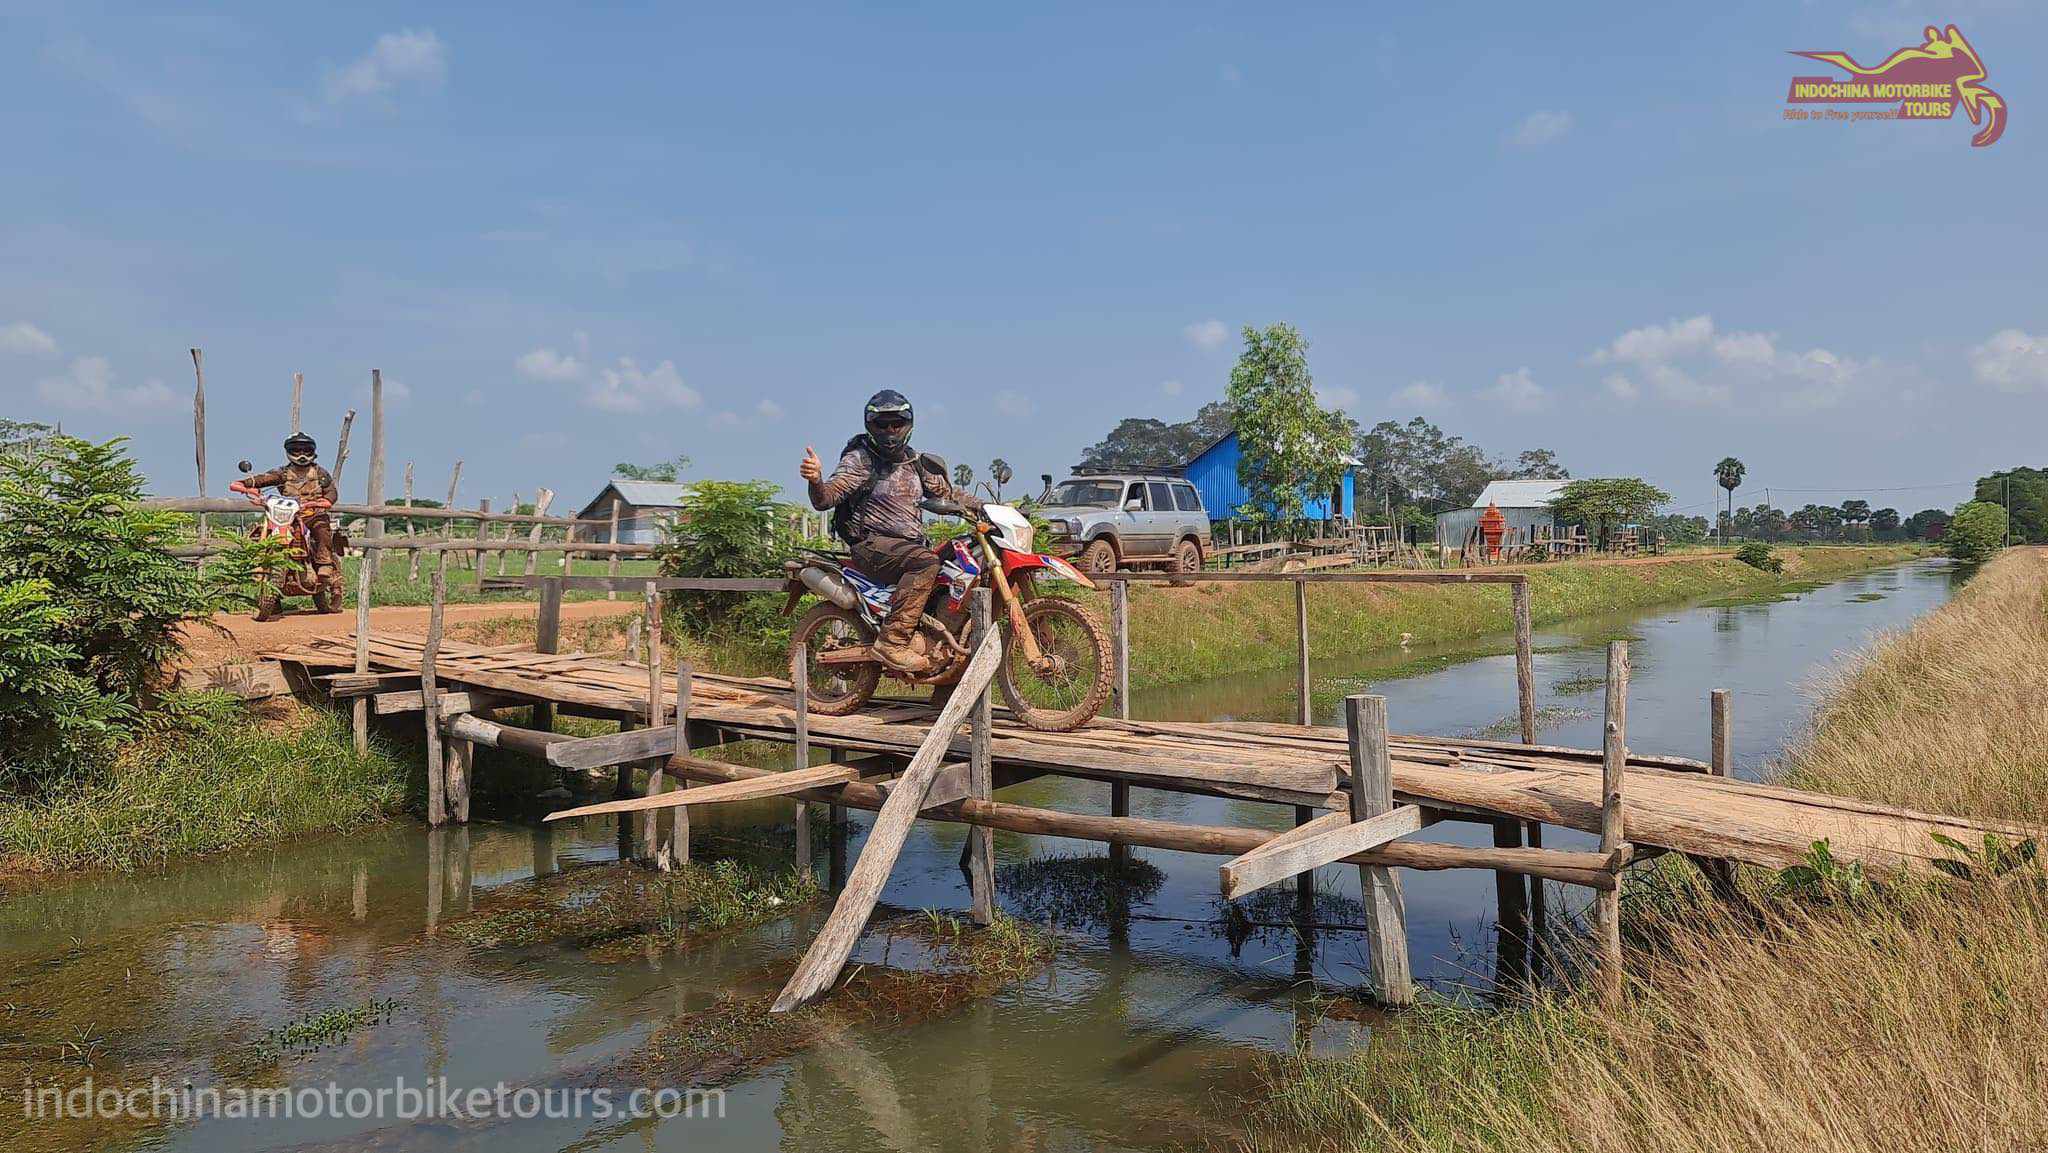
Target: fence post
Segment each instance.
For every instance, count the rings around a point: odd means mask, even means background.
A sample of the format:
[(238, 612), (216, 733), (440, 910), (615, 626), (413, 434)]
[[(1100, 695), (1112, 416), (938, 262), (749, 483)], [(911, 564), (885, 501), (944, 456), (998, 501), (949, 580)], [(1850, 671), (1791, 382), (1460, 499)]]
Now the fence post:
[[(649, 580), (644, 587), (644, 608), (648, 679), (647, 723), (650, 728), (660, 726), (664, 719), (661, 701), (662, 631), (657, 585)], [(642, 842), (643, 856), (666, 872), (678, 862), (677, 843), (684, 844), (679, 860), (687, 862), (687, 809), (679, 807), (675, 811), (675, 835), (669, 845), (663, 846), (659, 836), (659, 811), (649, 810), (643, 830)], [(652, 796), (663, 791), (665, 762), (659, 758), (649, 760), (646, 794)]]
[[(354, 671), (359, 674), (367, 674), (369, 667), (370, 614), (372, 595), (371, 574), (368, 564), (368, 555), (366, 552), (359, 562), (357, 586), (356, 623)], [(358, 695), (353, 702), (353, 732), (356, 755), (360, 757), (368, 755), (368, 731), (369, 699), (368, 695)]]
[[(383, 389), (380, 370), (373, 368), (371, 374), (371, 448), (365, 500), (372, 506), (381, 506), (384, 498), (385, 430), (383, 415)], [(373, 581), (381, 568), (381, 546), (385, 525), (382, 516), (373, 516), (368, 521), (364, 530), (371, 546), (366, 550), (365, 563), (371, 568)]]
[[(1130, 720), (1129, 677), (1129, 581), (1111, 581), (1111, 605), (1114, 713), (1119, 719)], [(1120, 781), (1111, 783), (1111, 815), (1115, 817), (1130, 816), (1130, 784)], [(1129, 861), (1129, 846), (1119, 843), (1111, 843), (1109, 853), (1113, 871), (1120, 874)]]
[[(620, 556), (615, 547), (621, 543), (619, 535), (621, 502), (616, 495), (610, 505), (608, 543), (614, 547), (607, 566), (607, 577), (616, 578), (619, 572)], [(614, 601), (618, 598), (616, 588), (608, 588), (606, 595), (607, 601)]]
[[(1629, 669), (1627, 641), (1613, 641), (1608, 645), (1603, 734), (1601, 852), (1613, 855), (1623, 850), (1625, 833), (1622, 795), (1626, 757), (1626, 712)], [(1615, 885), (1596, 894), (1595, 913), (1595, 936), (1600, 952), (1599, 994), (1610, 1003), (1619, 999), (1622, 989), (1620, 925), (1620, 865), (1614, 865)]]
[(441, 826), (446, 820), (446, 788), (442, 742), (440, 733), (436, 668), (443, 627), (443, 581), (435, 580), (427, 633), (422, 652), (420, 679), (425, 732), (428, 797), (428, 818), (430, 826)]
[[(1535, 697), (1533, 682), (1533, 628), (1532, 595), (1527, 576), (1511, 585), (1518, 709), (1522, 743), (1533, 744), (1536, 736)], [(1547, 901), (1542, 878), (1532, 876), (1526, 879), (1526, 930), (1528, 945), (1527, 964), (1532, 983), (1540, 979), (1544, 942), (1547, 937)], [(1523, 822), (1522, 833), (1529, 848), (1541, 848), (1543, 843), (1542, 824), (1537, 821)], [(1515, 881), (1518, 887), (1524, 883), (1518, 876)]]
[(1312, 724), (1312, 714), (1310, 688), (1308, 617), (1306, 595), (1307, 581), (1297, 578), (1294, 582), (1297, 624), (1299, 724), (1306, 726)]
[[(993, 890), (994, 876), (993, 831), (983, 826), (975, 825), (968, 828), (967, 839), (972, 922), (985, 926), (992, 923), (995, 911)], [(992, 711), (990, 684), (983, 684), (970, 714), (969, 796), (984, 801), (991, 799), (993, 786), (991, 757)], [(977, 652), (992, 626), (991, 593), (987, 587), (973, 590), (971, 606), (972, 622), (969, 650)]]
[[(1414, 1000), (1405, 918), (1405, 904), (1399, 880), (1387, 866), (1360, 865), (1360, 884), (1370, 943), (1369, 970), (1374, 993), (1387, 1005), (1408, 1005)], [(1353, 820), (1363, 820), (1390, 811), (1393, 806), (1392, 778), (1385, 697), (1373, 695), (1347, 696), (1345, 706), (1351, 766), (1350, 812)]]
[[(810, 766), (811, 748), (809, 730), (808, 679), (805, 673), (808, 667), (807, 644), (800, 641), (792, 647), (791, 681), (794, 703), (794, 768), (800, 770)], [(809, 804), (799, 796), (795, 801), (795, 863), (800, 875), (812, 877), (810, 813)]]

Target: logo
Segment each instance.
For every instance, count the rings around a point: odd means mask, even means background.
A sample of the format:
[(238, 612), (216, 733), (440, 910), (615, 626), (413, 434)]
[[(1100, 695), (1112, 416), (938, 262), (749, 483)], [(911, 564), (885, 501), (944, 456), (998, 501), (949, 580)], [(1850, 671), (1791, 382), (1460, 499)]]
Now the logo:
[(1843, 52), (1798, 51), (1793, 54), (1840, 68), (1847, 76), (1794, 76), (1787, 100), (1792, 105), (1870, 105), (1855, 110), (1786, 108), (1786, 120), (1950, 120), (1959, 102), (1973, 125), (1982, 126), (1970, 141), (1974, 147), (1986, 147), (2000, 138), (2006, 125), (2007, 107), (1999, 95), (1982, 85), (1987, 73), (1979, 55), (1953, 23), (1942, 30), (1930, 25), (1924, 29), (1925, 43), (1898, 50), (1876, 66), (1864, 66)]

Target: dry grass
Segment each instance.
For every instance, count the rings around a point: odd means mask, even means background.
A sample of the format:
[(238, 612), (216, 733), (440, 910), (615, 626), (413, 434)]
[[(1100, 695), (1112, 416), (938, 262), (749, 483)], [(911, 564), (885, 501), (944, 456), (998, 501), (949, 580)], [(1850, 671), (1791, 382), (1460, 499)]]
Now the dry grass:
[[(1293, 1057), (1278, 1070), (1257, 1147), (1702, 1153), (2015, 1151), (2048, 1147), (2048, 907), (2048, 891), (2038, 869), (1991, 884), (1891, 890), (1853, 902), (1801, 903), (1778, 897), (1747, 913), (1730, 912), (1667, 885), (1631, 908), (1635, 938), (1657, 944), (1631, 954), (1630, 996), (1614, 1010), (1559, 998), (1501, 1015), (1434, 1009), (1382, 1034), (1368, 1051), (1332, 1061)], [(1789, 752), (1780, 772), (1793, 783), (1925, 808), (2042, 821), (2048, 809), (2048, 551), (2009, 552), (1984, 569), (1951, 605), (1877, 645), (1839, 680), (1810, 737)]]

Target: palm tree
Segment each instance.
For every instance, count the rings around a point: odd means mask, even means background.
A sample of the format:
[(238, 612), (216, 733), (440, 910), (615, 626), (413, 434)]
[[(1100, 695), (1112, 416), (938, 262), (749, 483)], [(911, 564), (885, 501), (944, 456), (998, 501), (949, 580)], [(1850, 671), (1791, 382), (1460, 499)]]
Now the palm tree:
[[(1740, 460), (1731, 456), (1722, 459), (1714, 468), (1718, 484), (1726, 491), (1729, 516), (1732, 520), (1732, 509), (1733, 493), (1741, 484), (1747, 469)], [(1721, 531), (1722, 543), (1725, 543), (1726, 530), (1724, 521)]]
[(956, 488), (965, 491), (971, 488), (974, 478), (974, 471), (971, 466), (965, 463), (955, 465), (953, 472), (953, 483)]
[(1012, 479), (1012, 470), (1008, 463), (1001, 458), (995, 458), (990, 465), (990, 476), (994, 483), (996, 501), (1000, 502), (1002, 487)]

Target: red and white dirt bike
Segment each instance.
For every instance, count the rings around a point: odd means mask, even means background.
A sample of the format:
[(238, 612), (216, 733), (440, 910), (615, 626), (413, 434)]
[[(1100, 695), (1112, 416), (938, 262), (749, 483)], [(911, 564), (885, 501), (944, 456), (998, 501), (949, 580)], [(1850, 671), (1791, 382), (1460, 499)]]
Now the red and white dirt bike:
[[(312, 562), (307, 522), (311, 517), (325, 516), (331, 503), (321, 500), (303, 502), (280, 493), (267, 495), (252, 492), (246, 494), (251, 503), (263, 509), (265, 515), (250, 530), (251, 539), (275, 538), (284, 542), (291, 563), (281, 571), (262, 571), (255, 620), (266, 621), (281, 615), (283, 596), (310, 596), (318, 613), (340, 612), (344, 601), (344, 587), (338, 563), (323, 573)], [(346, 546), (346, 537), (336, 531), (333, 546), (337, 558)], [(239, 465), (246, 477), (252, 467), (246, 460)]]
[(944, 696), (964, 673), (970, 658), (970, 593), (985, 583), (992, 586), (993, 623), (1002, 633), (1004, 653), (997, 680), (1002, 696), (1019, 721), (1035, 729), (1058, 732), (1078, 728), (1096, 715), (1112, 689), (1112, 657), (1108, 632), (1096, 616), (1074, 600), (1043, 594), (1041, 582), (1068, 581), (1092, 590), (1095, 582), (1063, 559), (1033, 551), (1031, 522), (1014, 508), (996, 503), (966, 510), (928, 500), (927, 511), (965, 515), (970, 532), (940, 546), (941, 578), (911, 643), (930, 660), (926, 672), (902, 675), (878, 662), (869, 651), (888, 612), (894, 588), (854, 569), (842, 555), (812, 550), (787, 564), (790, 612), (807, 591), (821, 598), (792, 629), (792, 663), (799, 643), (805, 647), (809, 709), (826, 716), (852, 714), (870, 698), (885, 674), (908, 683), (933, 686), (935, 696)]

